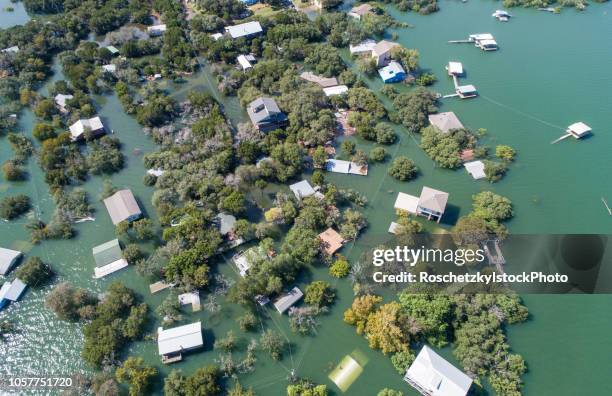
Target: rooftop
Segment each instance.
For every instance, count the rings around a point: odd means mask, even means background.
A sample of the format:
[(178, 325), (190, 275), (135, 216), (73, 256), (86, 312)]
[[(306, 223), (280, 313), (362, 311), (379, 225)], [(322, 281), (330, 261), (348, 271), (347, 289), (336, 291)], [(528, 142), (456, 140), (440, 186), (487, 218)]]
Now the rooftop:
[(368, 171), (368, 167), (367, 164), (362, 166), (354, 162), (342, 160), (334, 159), (330, 159), (326, 161), (326, 170), (331, 172), (338, 173), (350, 174), (363, 175), (367, 175)]
[(235, 216), (227, 213), (219, 213), (215, 216), (215, 220), (218, 226), (220, 234), (225, 236), (233, 231), (235, 226), (236, 220)]
[(360, 16), (362, 16), (370, 12), (374, 8), (369, 4), (361, 4), (361, 5), (354, 7), (350, 10), (350, 12)]
[(252, 35), (260, 33), (263, 31), (260, 23), (256, 21), (244, 23), (232, 26), (225, 27), (225, 30), (229, 33), (232, 38), (238, 38)]
[(255, 58), (251, 55), (243, 55), (241, 54), (236, 58), (238, 63), (239, 63), (243, 70), (245, 70), (249, 69), (253, 67), (251, 62), (255, 62)]
[(479, 161), (474, 161), (465, 163), (464, 166), (470, 175), (475, 179), (481, 179), (486, 177), (485, 170), (485, 164), (481, 161), (477, 160)]
[(282, 314), (286, 311), (303, 297), (303, 293), (298, 287), (294, 287), (294, 288), (284, 295), (278, 298), (274, 303), (274, 305), (278, 312)]
[(367, 39), (355, 45), (350, 45), (349, 48), (351, 54), (362, 53), (367, 52), (371, 52), (376, 45), (376, 41), (375, 41), (371, 39)]
[(397, 210), (405, 211), (409, 213), (417, 213), (417, 207), (419, 202), (419, 198), (402, 192), (399, 192), (393, 207)]
[(124, 189), (117, 192), (108, 198), (104, 199), (104, 203), (108, 211), (114, 226), (125, 220), (130, 220), (141, 215), (142, 213), (137, 202), (130, 189)]
[(338, 85), (338, 80), (334, 77), (327, 77), (319, 76), (311, 72), (303, 72), (302, 72), (299, 77), (307, 81), (315, 83), (319, 85), (324, 88), (336, 86)]
[(73, 95), (57, 94), (54, 98), (55, 103), (59, 106), (61, 107), (65, 107), (66, 105), (66, 101), (69, 100), (73, 99), (74, 97)]
[(421, 350), (412, 364), (407, 370), (404, 379), (412, 385), (416, 385), (432, 396), (465, 396), (468, 392), (472, 383), (472, 379), (440, 356), (427, 346), (424, 346)]
[(405, 75), (405, 71), (399, 62), (391, 61), (388, 65), (378, 70), (379, 74), (383, 80), (383, 81), (387, 81), (401, 78)]
[(443, 133), (446, 133), (454, 129), (464, 129), (463, 125), (455, 114), (454, 112), (441, 112), (443, 113), (431, 114), (428, 116), (429, 122)]
[(160, 327), (158, 330), (158, 349), (160, 355), (164, 355), (191, 349), (203, 346), (203, 339), (202, 335), (201, 322), (197, 322), (165, 330)]
[(568, 132), (569, 132), (575, 135), (582, 136), (587, 134), (591, 132), (592, 131), (591, 127), (586, 124), (582, 122), (578, 122), (573, 124), (568, 127)]
[(329, 97), (329, 96), (340, 95), (348, 92), (349, 88), (345, 85), (336, 85), (338, 86), (326, 87), (328, 88), (323, 88), (325, 95)]
[(261, 97), (251, 102), (247, 107), (247, 112), (252, 122), (256, 124), (265, 120), (272, 115), (282, 113), (275, 100), (271, 98), (267, 97)]
[(118, 239), (114, 239), (101, 245), (94, 247), (92, 251), (96, 265), (94, 269), (94, 278), (101, 278), (128, 266), (128, 262), (123, 257), (121, 248)]
[(457, 75), (461, 75), (464, 73), (462, 63), (458, 62), (450, 61), (447, 67), (448, 73), (450, 74)]
[(0, 275), (4, 275), (9, 272), (12, 267), (23, 254), (19, 251), (14, 250), (0, 247)]
[(302, 200), (301, 199), (315, 194), (315, 190), (313, 188), (307, 180), (303, 180), (299, 182), (291, 185), (290, 184), (290, 188), (298, 200)]
[(441, 191), (425, 186), (424, 186), (420, 195), (418, 205), (420, 207), (431, 210), (436, 212), (443, 213), (445, 209), (448, 200), (449, 194), (445, 192)]
[(372, 51), (373, 55), (381, 55), (390, 51), (399, 45), (398, 43), (392, 42), (385, 40), (383, 40), (379, 42), (372, 48)]
[(344, 242), (344, 238), (336, 231), (331, 227), (319, 234), (319, 239), (321, 240), (323, 249), (328, 255), (332, 255), (342, 247)]
[(5, 282), (0, 289), (0, 303), (2, 300), (17, 301), (23, 293), (27, 285), (19, 279), (17, 278), (10, 282)]
[(89, 119), (82, 119), (77, 121), (69, 127), (72, 138), (75, 139), (79, 138), (87, 130), (94, 131), (99, 131), (104, 129), (104, 127), (100, 117), (97, 116)]

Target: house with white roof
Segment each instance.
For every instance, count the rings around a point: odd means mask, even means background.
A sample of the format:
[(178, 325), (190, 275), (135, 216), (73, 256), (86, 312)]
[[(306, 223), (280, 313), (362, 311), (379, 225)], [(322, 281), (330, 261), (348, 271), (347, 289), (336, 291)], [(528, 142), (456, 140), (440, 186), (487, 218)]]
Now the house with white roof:
[(567, 128), (567, 132), (577, 139), (581, 138), (591, 133), (592, 131), (591, 127), (590, 127), (586, 124), (582, 122), (578, 122), (571, 125)]
[(18, 46), (13, 46), (1, 50), (0, 52), (7, 53), (18, 53), (20, 50)]
[(123, 257), (121, 248), (118, 239), (115, 239), (98, 246), (92, 248), (92, 252), (94, 259), (96, 265), (94, 269), (94, 278), (101, 278), (128, 266), (127, 260)]
[(485, 169), (485, 165), (482, 161), (478, 160), (477, 161), (473, 161), (465, 163), (464, 166), (468, 173), (476, 180), (485, 178), (486, 176)]
[(193, 323), (168, 329), (158, 328), (157, 340), (158, 344), (158, 354), (162, 357), (162, 362), (166, 364), (176, 362), (182, 360), (182, 353), (203, 347), (203, 340), (201, 322), (199, 321)]
[(326, 170), (330, 172), (339, 173), (359, 175), (365, 176), (368, 172), (368, 165), (360, 165), (354, 162), (342, 160), (334, 159), (327, 159), (325, 166)]
[(157, 36), (161, 36), (167, 29), (167, 28), (166, 24), (160, 24), (156, 25), (150, 26), (147, 29), (148, 34), (153, 37)]
[(105, 47), (112, 55), (115, 55), (119, 53), (119, 49), (118, 49), (114, 46), (110, 45)]
[(498, 45), (494, 38), (491, 34), (487, 33), (483, 33), (481, 34), (472, 34), (469, 36), (469, 40), (475, 43), (475, 46), (485, 51), (494, 51), (498, 49)]
[(223, 36), (223, 34), (221, 33), (215, 33), (210, 35), (212, 39), (216, 41), (222, 38)]
[(435, 220), (439, 223), (444, 214), (448, 199), (449, 194), (426, 186), (424, 186), (419, 197), (400, 192), (397, 197), (394, 205), (395, 211), (410, 213), (426, 217), (430, 220)]
[(463, 99), (475, 97), (478, 95), (478, 91), (474, 85), (464, 85), (460, 86), (456, 86), (456, 92), (459, 97)]
[(60, 112), (65, 113), (67, 113), (66, 104), (67, 101), (73, 99), (74, 97), (73, 95), (67, 94), (68, 95), (62, 94), (57, 94), (54, 98), (54, 100)]
[(316, 192), (307, 180), (303, 180), (293, 184), (289, 186), (291, 191), (294, 193), (295, 197), (299, 200), (314, 195)]
[(371, 55), (372, 51), (376, 45), (376, 41), (371, 39), (367, 39), (355, 45), (350, 45), (349, 48), (351, 55), (365, 55), (363, 54)]
[(10, 249), (0, 247), (0, 275), (4, 276), (9, 272), (22, 256), (22, 252)]
[(254, 63), (256, 62), (256, 58), (251, 54), (246, 54), (248, 55), (240, 54), (236, 59), (237, 62), (242, 69), (244, 71), (245, 71), (252, 68)]
[(275, 307), (280, 314), (282, 314), (285, 312), (295, 304), (303, 297), (303, 292), (297, 287), (295, 287), (287, 293), (278, 298), (274, 303)]
[(406, 77), (406, 73), (400, 63), (396, 61), (391, 61), (388, 65), (378, 70), (378, 72), (384, 83), (392, 83), (399, 82), (403, 81)]
[(192, 312), (197, 312), (201, 310), (201, 308), (199, 292), (196, 289), (196, 291), (184, 293), (179, 295), (178, 300), (180, 305), (192, 305)]
[(101, 135), (105, 133), (103, 122), (102, 124), (101, 118), (97, 116), (89, 119), (82, 119), (77, 121), (69, 127), (70, 132), (72, 141), (76, 141), (83, 138), (86, 131), (89, 131), (94, 138)]
[(424, 396), (466, 396), (473, 382), (472, 378), (467, 375), (440, 356), (430, 348), (425, 345), (421, 350), (412, 364), (407, 370), (404, 379), (408, 383)]
[(263, 30), (259, 22), (255, 21), (244, 23), (232, 26), (225, 27), (225, 31), (234, 39), (238, 38), (245, 37), (249, 38), (257, 35), (262, 33)]
[(105, 65), (102, 65), (102, 70), (106, 73), (115, 73), (117, 69), (117, 66), (114, 64), (109, 64)]
[(259, 261), (264, 260), (267, 256), (265, 250), (260, 246), (254, 246), (241, 253), (238, 254), (233, 257), (233, 261), (238, 269), (241, 276), (245, 277), (252, 266)]
[(388, 64), (391, 58), (392, 50), (399, 46), (399, 44), (385, 40), (382, 40), (375, 45), (372, 49), (372, 57), (375, 58), (377, 67), (382, 67)]
[(452, 130), (457, 129), (463, 129), (465, 128), (454, 112), (444, 112), (440, 113), (430, 114), (428, 117), (430, 124), (437, 128), (441, 133), (447, 133)]
[(128, 189), (120, 190), (103, 201), (114, 225), (116, 225), (122, 221), (126, 221), (130, 222), (135, 220), (142, 216), (142, 212), (132, 192)]
[(462, 76), (464, 73), (462, 63), (458, 62), (450, 61), (447, 66), (446, 69), (448, 73), (449, 76)]
[(15, 278), (12, 282), (5, 282), (0, 289), (0, 310), (7, 306), (10, 302), (14, 302), (18, 301), (21, 296), (26, 289), (27, 285), (19, 279)]
[(323, 88), (324, 94), (328, 97), (336, 95), (341, 95), (347, 93), (349, 89), (346, 85), (338, 85), (334, 86)]

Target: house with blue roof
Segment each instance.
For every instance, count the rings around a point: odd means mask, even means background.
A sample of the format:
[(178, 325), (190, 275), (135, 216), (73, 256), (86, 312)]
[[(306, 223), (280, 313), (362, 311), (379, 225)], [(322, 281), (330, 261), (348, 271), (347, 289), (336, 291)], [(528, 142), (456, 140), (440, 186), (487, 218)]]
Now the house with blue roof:
[(384, 83), (392, 83), (399, 82), (403, 81), (406, 77), (406, 73), (402, 66), (396, 61), (391, 61), (387, 66), (380, 69), (378, 71)]

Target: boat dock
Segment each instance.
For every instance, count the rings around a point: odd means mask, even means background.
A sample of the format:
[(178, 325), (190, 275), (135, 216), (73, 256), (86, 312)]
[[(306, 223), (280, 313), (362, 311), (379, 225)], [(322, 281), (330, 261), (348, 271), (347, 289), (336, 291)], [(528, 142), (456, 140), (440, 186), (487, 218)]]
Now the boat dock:
[(572, 134), (570, 133), (566, 133), (568, 134), (565, 134), (555, 140), (551, 142), (551, 144), (555, 144), (567, 138), (572, 136)]
[[(483, 246), (485, 253), (490, 264), (495, 265), (497, 270), (500, 274), (504, 274), (504, 270), (503, 267), (506, 262), (504, 257), (499, 246), (499, 240), (495, 239), (496, 240), (489, 240), (484, 243)], [(494, 251), (493, 253), (489, 247), (489, 245), (492, 242)]]
[(157, 293), (161, 291), (174, 286), (174, 284), (168, 283), (161, 281), (159, 281), (149, 285), (150, 293), (153, 294)]
[(603, 197), (601, 197), (601, 199), (608, 212), (611, 217), (612, 215), (612, 210), (609, 206), (607, 200)]
[(455, 44), (473, 43), (473, 41), (469, 39), (465, 39), (463, 40), (449, 40), (448, 43)]
[(455, 88), (455, 93), (451, 94), (443, 95), (442, 98), (447, 98), (458, 97), (462, 99), (466, 99), (476, 97), (478, 94), (476, 88), (472, 85), (459, 85), (458, 75), (452, 74), (453, 83)]

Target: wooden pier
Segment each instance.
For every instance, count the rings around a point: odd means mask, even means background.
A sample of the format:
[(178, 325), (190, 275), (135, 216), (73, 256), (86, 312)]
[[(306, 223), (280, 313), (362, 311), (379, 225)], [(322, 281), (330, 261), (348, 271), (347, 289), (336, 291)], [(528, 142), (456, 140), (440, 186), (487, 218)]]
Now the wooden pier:
[(468, 39), (463, 39), (465, 40), (449, 40), (448, 43), (454, 44), (458, 44), (473, 43), (473, 41)]

